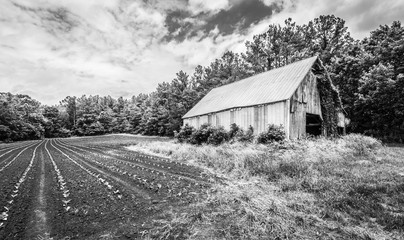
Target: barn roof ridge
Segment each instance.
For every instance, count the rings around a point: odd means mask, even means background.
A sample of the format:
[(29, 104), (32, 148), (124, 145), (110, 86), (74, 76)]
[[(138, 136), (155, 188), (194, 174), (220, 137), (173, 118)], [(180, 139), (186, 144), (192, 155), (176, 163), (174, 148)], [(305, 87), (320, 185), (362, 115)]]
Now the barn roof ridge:
[(318, 58), (316, 55), (284, 66), (251, 76), (241, 80), (214, 88), (204, 97), (190, 110), (182, 118), (188, 118), (226, 110), (239, 107), (244, 107), (283, 101), (290, 98), (299, 85)]
[[(237, 83), (242, 81), (247, 80), (252, 77), (258, 76), (260, 75), (264, 75), (271, 71), (279, 70), (277, 71), (279, 71), (285, 68), (287, 68), (293, 66), (293, 65), (301, 62), (304, 61), (311, 59), (315, 59), (319, 58), (317, 56), (313, 56), (313, 57), (306, 58), (289, 64), (276, 68), (274, 68), (270, 70), (256, 74), (246, 78), (242, 79), (241, 80), (229, 83), (213, 88), (212, 90), (215, 89), (222, 88), (220, 87), (225, 87), (229, 85)], [(315, 62), (314, 60), (313, 64)]]

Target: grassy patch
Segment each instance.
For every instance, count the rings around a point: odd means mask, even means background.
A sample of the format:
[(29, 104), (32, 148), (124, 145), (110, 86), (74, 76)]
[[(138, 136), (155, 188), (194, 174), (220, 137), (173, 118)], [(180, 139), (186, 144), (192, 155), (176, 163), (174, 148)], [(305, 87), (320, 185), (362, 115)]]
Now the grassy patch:
[(359, 135), (349, 135), (339, 139), (318, 139), (287, 142), (283, 144), (261, 145), (234, 143), (217, 146), (193, 146), (186, 144), (179, 144), (172, 141), (160, 142), (142, 142), (136, 145), (140, 149), (168, 156), (177, 161), (186, 161), (226, 178), (224, 184), (218, 184), (208, 192), (208, 197), (183, 209), (172, 210), (164, 221), (160, 220), (148, 234), (150, 238), (173, 239), (177, 238), (202, 239), (356, 239), (403, 239), (404, 233), (404, 150), (403, 146), (385, 147), (377, 140)]

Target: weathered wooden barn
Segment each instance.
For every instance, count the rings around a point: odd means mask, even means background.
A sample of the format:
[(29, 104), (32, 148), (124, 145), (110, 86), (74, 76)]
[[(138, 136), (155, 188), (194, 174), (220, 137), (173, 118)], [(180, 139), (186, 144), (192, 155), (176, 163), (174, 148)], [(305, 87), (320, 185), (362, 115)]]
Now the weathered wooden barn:
[[(214, 126), (222, 126), (228, 130), (231, 124), (235, 123), (244, 129), (246, 129), (252, 126), (256, 135), (266, 130), (269, 124), (283, 125), (287, 138), (291, 139), (302, 138), (308, 133), (319, 136), (322, 132), (323, 117), (318, 84), (319, 71), (323, 73), (325, 70), (320, 61), (317, 57), (311, 57), (282, 67), (258, 74), (248, 78), (229, 84), (218, 87), (213, 89), (204, 97), (188, 112), (183, 116), (184, 124), (188, 124), (198, 129), (203, 123), (208, 123)], [(343, 125), (343, 121), (338, 121), (340, 125)]]

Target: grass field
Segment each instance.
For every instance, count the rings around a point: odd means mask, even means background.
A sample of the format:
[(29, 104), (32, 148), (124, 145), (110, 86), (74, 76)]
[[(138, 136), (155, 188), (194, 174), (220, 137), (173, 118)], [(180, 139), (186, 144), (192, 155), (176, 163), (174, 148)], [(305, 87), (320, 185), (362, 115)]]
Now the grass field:
[(221, 177), (222, 181), (214, 186), (208, 193), (207, 198), (177, 211), (172, 212), (169, 220), (160, 223), (160, 227), (155, 229), (151, 237), (162, 236), (169, 238), (183, 237), (193, 239), (404, 239), (404, 146), (398, 145), (391, 147), (382, 146), (377, 140), (357, 135), (348, 135), (341, 139), (335, 140), (320, 139), (314, 140), (305, 140), (268, 146), (248, 144), (228, 144), (216, 147), (212, 146), (195, 146), (168, 141), (164, 142), (141, 142), (130, 149), (168, 156), (177, 161), (193, 164)]

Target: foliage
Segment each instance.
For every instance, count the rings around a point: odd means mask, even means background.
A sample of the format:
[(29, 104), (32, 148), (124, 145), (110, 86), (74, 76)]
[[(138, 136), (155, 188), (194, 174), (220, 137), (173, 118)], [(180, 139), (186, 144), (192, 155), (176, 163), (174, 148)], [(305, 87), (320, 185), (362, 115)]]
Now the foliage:
[(322, 131), (326, 136), (330, 136), (335, 137), (338, 133), (338, 112), (345, 114), (344, 110), (340, 104), (341, 104), (339, 93), (333, 84), (327, 72), (322, 72), (317, 74), (318, 84), (320, 99), (321, 110), (323, 121), (322, 126)]
[(346, 147), (353, 150), (354, 155), (359, 156), (373, 156), (382, 146), (380, 141), (374, 138), (357, 134), (351, 134), (347, 135), (342, 137), (342, 138), (345, 142)]
[[(199, 145), (203, 143), (208, 143), (211, 136), (212, 135), (217, 131), (221, 131), (218, 128), (214, 127), (209, 124), (202, 124), (200, 128), (193, 132), (190, 138), (189, 142), (193, 144), (197, 144)], [(220, 134), (217, 135), (220, 137)], [(211, 141), (215, 142), (212, 140), (211, 140)]]
[(218, 128), (213, 128), (211, 133), (209, 137), (208, 138), (206, 143), (214, 145), (219, 145), (229, 140), (229, 136), (227, 131), (222, 127), (216, 127)]
[(246, 130), (248, 131), (245, 131), (241, 128), (239, 128), (234, 137), (235, 140), (239, 142), (253, 143), (255, 137), (254, 135), (254, 131), (252, 126), (251, 126)]
[(229, 138), (234, 138), (236, 135), (241, 129), (236, 123), (232, 123), (230, 126), (229, 134)]
[(195, 128), (187, 124), (185, 124), (180, 130), (179, 132), (175, 134), (175, 138), (181, 143), (186, 142), (190, 142), (190, 140), (192, 135), (196, 130)]
[(257, 138), (257, 142), (260, 143), (265, 144), (270, 143), (275, 141), (277, 142), (282, 141), (284, 140), (286, 136), (282, 125), (281, 126), (277, 126), (273, 124), (270, 124), (268, 127), (267, 131), (265, 132), (260, 133)]
[(26, 95), (19, 94), (15, 95), (8, 93), (0, 93), (0, 141), (11, 141), (24, 140), (37, 139), (42, 137), (44, 132), (43, 126), (45, 122), (44, 117), (38, 113), (40, 110), (40, 103), (37, 101)]
[(229, 131), (227, 131), (222, 127), (215, 127), (208, 124), (203, 124), (199, 129), (195, 129), (195, 128), (187, 124), (180, 128), (179, 132), (175, 134), (175, 138), (181, 143), (188, 143), (200, 145), (204, 143), (214, 145), (219, 145), (223, 143), (231, 141), (246, 142), (253, 142), (254, 139), (253, 130), (251, 126), (246, 132), (236, 124), (232, 124)]

